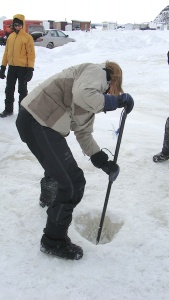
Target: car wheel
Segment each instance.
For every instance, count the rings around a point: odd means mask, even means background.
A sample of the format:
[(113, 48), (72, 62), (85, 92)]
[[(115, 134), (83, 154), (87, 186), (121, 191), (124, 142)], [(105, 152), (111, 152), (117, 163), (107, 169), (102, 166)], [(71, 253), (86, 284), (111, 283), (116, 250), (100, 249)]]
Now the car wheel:
[(54, 44), (50, 42), (50, 43), (47, 44), (47, 48), (52, 49), (54, 48)]

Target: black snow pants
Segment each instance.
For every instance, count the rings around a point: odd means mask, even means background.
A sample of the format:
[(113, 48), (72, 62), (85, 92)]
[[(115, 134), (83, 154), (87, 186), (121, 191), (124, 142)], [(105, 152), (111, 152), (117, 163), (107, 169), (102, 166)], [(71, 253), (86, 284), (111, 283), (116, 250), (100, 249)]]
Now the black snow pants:
[(164, 136), (163, 145), (162, 152), (167, 155), (169, 155), (169, 116), (166, 121), (165, 127), (165, 131)]
[(13, 112), (13, 108), (14, 98), (15, 88), (16, 82), (18, 79), (18, 84), (19, 102), (19, 106), (24, 97), (25, 98), (28, 93), (27, 86), (27, 82), (24, 81), (25, 75), (27, 71), (27, 68), (25, 67), (13, 66), (9, 66), (7, 76), (5, 92), (6, 96), (5, 103), (5, 110), (9, 112)]
[(16, 122), (16, 125), (22, 141), (25, 142), (31, 151), (35, 156), (47, 174), (57, 180), (58, 184), (58, 188), (55, 200), (51, 206), (47, 210), (48, 217), (47, 220), (46, 227), (44, 231), (46, 237), (45, 239), (51, 247), (57, 245), (57, 240), (62, 239), (66, 236), (69, 226), (72, 220), (72, 214), (75, 207), (82, 199), (86, 182), (84, 176), (83, 172), (78, 166), (67, 144), (66, 139), (57, 132), (47, 127), (42, 126), (21, 106)]

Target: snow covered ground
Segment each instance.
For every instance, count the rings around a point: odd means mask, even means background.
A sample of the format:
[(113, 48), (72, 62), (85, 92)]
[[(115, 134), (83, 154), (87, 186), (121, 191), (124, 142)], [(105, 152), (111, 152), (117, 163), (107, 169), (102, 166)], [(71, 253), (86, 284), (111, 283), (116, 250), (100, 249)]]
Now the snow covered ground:
[[(69, 66), (85, 62), (101, 63), (107, 60), (116, 61), (122, 67), (124, 76), (123, 87), (126, 92), (131, 94), (135, 101), (134, 110), (127, 117), (118, 159), (121, 171), (119, 176), (112, 186), (100, 243), (96, 246), (96, 237), (107, 189), (108, 177), (103, 171), (94, 168), (88, 157), (84, 156), (72, 133), (68, 138), (69, 145), (79, 165), (84, 171), (87, 182), (84, 198), (74, 211), (74, 217), (69, 231), (69, 235), (72, 241), (82, 246), (84, 251), (84, 257), (78, 261), (68, 261), (48, 256), (40, 252), (39, 247), (41, 236), (46, 223), (46, 209), (41, 208), (38, 203), (40, 192), (40, 180), (43, 175), (43, 170), (25, 145), (19, 138), (15, 125), (18, 109), (18, 94), (16, 88), (15, 103), (15, 115), (0, 120), (0, 271), (0, 299), (5, 300), (104, 300), (169, 300), (169, 163), (155, 164), (152, 160), (152, 156), (161, 151), (163, 139), (165, 122), (169, 114), (169, 67), (167, 63), (167, 53), (169, 49), (169, 31), (102, 31), (97, 29), (90, 32), (69, 32), (70, 37), (74, 37), (77, 41), (52, 50), (36, 47), (36, 60), (34, 76), (28, 87), (30, 91), (41, 82), (50, 76)], [(115, 132), (119, 124), (121, 108), (114, 112), (101, 113), (96, 116), (94, 136), (100, 147), (105, 148), (114, 153), (117, 140)], [(5, 80), (0, 80), (0, 110), (4, 110), (4, 100)], [(4, 47), (0, 47), (0, 61), (3, 55)]]

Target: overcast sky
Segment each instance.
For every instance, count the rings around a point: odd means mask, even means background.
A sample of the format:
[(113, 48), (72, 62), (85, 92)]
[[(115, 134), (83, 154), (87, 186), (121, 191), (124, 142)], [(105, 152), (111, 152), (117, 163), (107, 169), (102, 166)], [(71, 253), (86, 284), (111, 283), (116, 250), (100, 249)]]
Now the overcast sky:
[(95, 22), (112, 21), (116, 21), (119, 23), (125, 23), (130, 22), (134, 23), (141, 22), (153, 21), (158, 14), (169, 4), (169, 0), (144, 0), (140, 1), (134, 0), (109, 0), (105, 1), (101, 0), (87, 0), (83, 1), (75, 0), (64, 0), (60, 1), (53, 0), (42, 2), (42, 0), (30, 0), (28, 1), (18, 0), (14, 2), (13, 0), (9, 0), (6, 2), (1, 0), (1, 16), (5, 16), (7, 18), (12, 18), (13, 14), (20, 13), (25, 15), (27, 19), (32, 19), (64, 21), (66, 19), (69, 23), (72, 19), (81, 20)]

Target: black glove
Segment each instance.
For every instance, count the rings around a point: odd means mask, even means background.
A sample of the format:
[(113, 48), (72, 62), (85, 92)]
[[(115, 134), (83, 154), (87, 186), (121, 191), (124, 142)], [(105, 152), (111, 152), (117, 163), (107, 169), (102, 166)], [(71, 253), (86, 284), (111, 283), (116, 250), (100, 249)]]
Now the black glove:
[(95, 167), (99, 168), (103, 168), (102, 167), (108, 160), (108, 156), (105, 152), (101, 150), (101, 151), (98, 152), (91, 156), (91, 161)]
[(118, 106), (119, 108), (126, 107), (126, 113), (129, 114), (132, 110), (134, 106), (134, 101), (133, 99), (129, 94), (125, 93), (118, 96)]
[(30, 67), (29, 68), (28, 66), (27, 71), (25, 75), (24, 81), (27, 83), (28, 82), (32, 79), (33, 75), (33, 73), (34, 69)]
[(0, 77), (1, 79), (5, 79), (6, 78), (5, 73), (6, 67), (2, 65), (1, 66), (0, 73)]
[(120, 171), (119, 166), (112, 161), (108, 161), (108, 155), (102, 150), (91, 156), (91, 160), (94, 166), (98, 168), (100, 168), (107, 174), (111, 176), (111, 181), (114, 181), (117, 177)]
[(120, 171), (120, 169), (118, 165), (119, 164), (117, 164), (110, 160), (111, 161), (107, 161), (102, 167), (102, 170), (111, 177), (110, 178), (110, 179), (112, 182), (115, 181)]
[(169, 63), (169, 50), (167, 54), (168, 60), (168, 65)]

